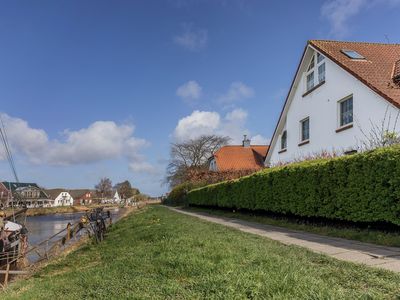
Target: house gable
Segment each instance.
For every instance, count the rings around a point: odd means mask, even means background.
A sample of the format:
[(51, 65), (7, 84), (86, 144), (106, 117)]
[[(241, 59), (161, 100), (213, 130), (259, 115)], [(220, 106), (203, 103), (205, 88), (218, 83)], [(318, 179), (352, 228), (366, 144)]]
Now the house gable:
[[(266, 165), (271, 165), (281, 158), (285, 161), (289, 161), (296, 156), (305, 156), (319, 151), (339, 149), (343, 151), (345, 147), (354, 145), (354, 140), (362, 136), (360, 129), (369, 130), (368, 118), (375, 122), (380, 122), (376, 116), (370, 116), (372, 110), (383, 119), (386, 110), (394, 118), (398, 111), (395, 99), (400, 102), (400, 97), (396, 98), (397, 91), (391, 94), (394, 98), (390, 101), (382, 96), (364, 82), (357, 78), (365, 73), (355, 76), (336, 62), (309, 42), (305, 49), (287, 97), (273, 136), (266, 160)], [(326, 81), (308, 94), (305, 90), (305, 78), (312, 54), (316, 51), (324, 55), (326, 62)], [(356, 97), (354, 110), (358, 119), (354, 121), (354, 127), (361, 127), (343, 132), (340, 136), (335, 134), (338, 127), (338, 102), (353, 95)], [(300, 138), (300, 121), (309, 117), (309, 126), (311, 126), (311, 142), (301, 145)], [(284, 149), (279, 156), (281, 135), (288, 128), (287, 135), (288, 149)], [(393, 76), (393, 67), (386, 77), (389, 82)], [(351, 62), (355, 69), (356, 62)], [(387, 67), (395, 61), (386, 64)], [(358, 61), (357, 63), (369, 63)], [(368, 60), (369, 55), (365, 55)]]

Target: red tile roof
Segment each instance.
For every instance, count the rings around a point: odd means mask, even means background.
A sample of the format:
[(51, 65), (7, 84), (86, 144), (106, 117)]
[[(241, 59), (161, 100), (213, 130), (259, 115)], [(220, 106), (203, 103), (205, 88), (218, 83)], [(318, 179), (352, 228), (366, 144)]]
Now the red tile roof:
[[(333, 41), (311, 40), (309, 44), (354, 76), (377, 93), (400, 109), (400, 86), (395, 84), (394, 77), (397, 71), (400, 76), (400, 63), (396, 64), (400, 59), (400, 44), (385, 44), (373, 43), (351, 42)], [(352, 50), (357, 52), (363, 56), (366, 60), (352, 59), (345, 55), (341, 50)]]
[(241, 145), (231, 145), (229, 146), (225, 146), (220, 148), (214, 155), (217, 166), (218, 171), (237, 170), (258, 170), (264, 167), (264, 160), (269, 146), (257, 145), (253, 145), (249, 147), (245, 147)]

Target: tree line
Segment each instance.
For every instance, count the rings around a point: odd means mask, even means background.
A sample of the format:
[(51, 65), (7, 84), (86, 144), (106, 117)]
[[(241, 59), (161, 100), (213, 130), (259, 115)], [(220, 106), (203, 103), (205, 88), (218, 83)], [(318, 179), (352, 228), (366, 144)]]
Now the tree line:
[(119, 195), (122, 199), (127, 199), (133, 197), (133, 196), (140, 197), (142, 196), (147, 197), (147, 195), (142, 194), (139, 189), (132, 186), (129, 180), (126, 180), (117, 184), (113, 185), (111, 179), (107, 177), (104, 177), (100, 179), (99, 183), (95, 185), (95, 188), (97, 196), (103, 198), (109, 198), (113, 196), (113, 192), (117, 191)]

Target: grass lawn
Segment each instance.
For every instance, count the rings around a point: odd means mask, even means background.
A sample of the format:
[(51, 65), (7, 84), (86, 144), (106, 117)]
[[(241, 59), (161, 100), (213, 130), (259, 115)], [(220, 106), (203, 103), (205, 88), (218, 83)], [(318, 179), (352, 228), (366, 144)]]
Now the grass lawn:
[(309, 232), (332, 237), (337, 237), (380, 245), (400, 247), (400, 233), (396, 232), (386, 232), (375, 229), (366, 229), (351, 227), (336, 227), (328, 225), (311, 224), (303, 223), (287, 218), (277, 218), (266, 216), (261, 216), (247, 212), (243, 213), (238, 211), (232, 211), (195, 207), (190, 207), (185, 210), (196, 212), (205, 212), (213, 215), (244, 220), (259, 223), (283, 227), (291, 229)]
[(296, 246), (286, 246), (277, 242), (173, 212), (162, 206), (152, 206), (133, 214), (117, 223), (109, 233), (105, 241), (99, 245), (87, 245), (43, 269), (30, 279), (13, 284), (0, 298), (5, 299), (162, 299), (291, 299), (393, 299), (400, 294), (400, 275), (393, 273), (335, 260), (323, 255), (316, 254)]

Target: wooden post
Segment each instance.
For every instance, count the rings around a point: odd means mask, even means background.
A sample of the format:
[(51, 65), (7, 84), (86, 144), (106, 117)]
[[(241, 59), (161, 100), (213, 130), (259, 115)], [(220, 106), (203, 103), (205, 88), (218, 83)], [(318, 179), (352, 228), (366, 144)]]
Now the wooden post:
[(71, 225), (69, 222), (67, 225), (67, 232), (66, 241), (68, 242), (70, 239), (70, 231)]
[(8, 281), (9, 276), (10, 266), (8, 259), (8, 256), (7, 259), (7, 263), (5, 276), (4, 281), (4, 287), (7, 287)]
[(47, 261), (49, 258), (48, 249), (49, 243), (48, 239), (46, 242), (45, 250), (45, 254)]

